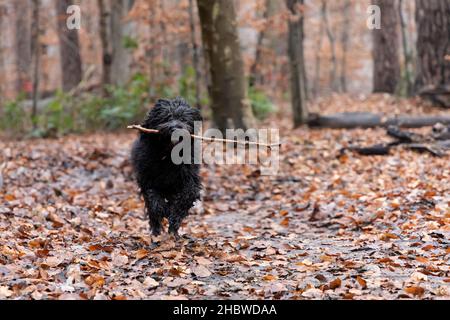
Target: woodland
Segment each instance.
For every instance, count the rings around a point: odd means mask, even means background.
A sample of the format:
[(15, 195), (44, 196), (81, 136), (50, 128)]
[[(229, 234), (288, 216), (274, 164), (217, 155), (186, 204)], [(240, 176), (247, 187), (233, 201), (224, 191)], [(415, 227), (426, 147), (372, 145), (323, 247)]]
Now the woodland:
[[(449, 300), (450, 289), (450, 0), (0, 0), (0, 300), (117, 300), (310, 299), (395, 300), (400, 299)], [(202, 164), (200, 174), (203, 186), (200, 200), (183, 222), (178, 239), (166, 233), (152, 237), (129, 155), (138, 133), (126, 127), (140, 124), (158, 99), (181, 97), (202, 113), (204, 129), (278, 129), (280, 134), (279, 167), (275, 174), (265, 175), (256, 164)], [(220, 141), (202, 141), (206, 146)]]

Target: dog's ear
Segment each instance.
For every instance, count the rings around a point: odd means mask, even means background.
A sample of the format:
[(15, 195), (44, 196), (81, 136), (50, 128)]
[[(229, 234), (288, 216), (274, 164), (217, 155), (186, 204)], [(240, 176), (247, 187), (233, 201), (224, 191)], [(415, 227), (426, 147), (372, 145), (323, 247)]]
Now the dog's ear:
[(203, 120), (200, 110), (196, 108), (192, 108), (193, 116), (193, 120), (196, 121), (203, 121)]

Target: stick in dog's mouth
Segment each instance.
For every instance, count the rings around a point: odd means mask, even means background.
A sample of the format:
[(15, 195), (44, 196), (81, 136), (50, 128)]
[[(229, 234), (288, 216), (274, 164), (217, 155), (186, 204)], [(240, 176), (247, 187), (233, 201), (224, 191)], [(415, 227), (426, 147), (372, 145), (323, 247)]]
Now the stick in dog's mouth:
[[(281, 147), (282, 143), (272, 144), (261, 143), (249, 141), (242, 141), (226, 139), (215, 138), (199, 136), (200, 135), (191, 134), (191, 138), (198, 139), (203, 141), (212, 142), (216, 142), (229, 143), (245, 145), (245, 146), (254, 145), (266, 147), (268, 148)], [(130, 125), (126, 128), (137, 130), (145, 133), (152, 134), (160, 134), (159, 130), (145, 128), (139, 125)]]

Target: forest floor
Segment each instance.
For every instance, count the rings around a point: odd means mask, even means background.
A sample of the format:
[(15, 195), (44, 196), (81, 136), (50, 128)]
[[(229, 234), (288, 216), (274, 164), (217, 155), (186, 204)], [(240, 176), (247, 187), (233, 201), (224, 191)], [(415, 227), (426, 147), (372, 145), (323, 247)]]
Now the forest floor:
[[(283, 147), (280, 153), (280, 169), (277, 176), (260, 176), (256, 166), (241, 165), (203, 166), (202, 173), (205, 192), (203, 202), (185, 221), (181, 231), (186, 237), (177, 242), (167, 235), (157, 238), (158, 246), (152, 242), (143, 212), (143, 201), (138, 197), (129, 162), (129, 150), (136, 133), (94, 134), (57, 139), (0, 142), (0, 299), (283, 299), (437, 299), (450, 298), (450, 175), (449, 156), (439, 158), (398, 148), (388, 156), (362, 156), (349, 152), (341, 153), (340, 149), (352, 143), (368, 145), (387, 139), (383, 129), (315, 130), (301, 128), (294, 131), (282, 130)], [(342, 98), (316, 107), (329, 112), (353, 106), (357, 111), (408, 112), (414, 104), (378, 97), (360, 101)], [(289, 122), (282, 120), (283, 127), (288, 128)]]

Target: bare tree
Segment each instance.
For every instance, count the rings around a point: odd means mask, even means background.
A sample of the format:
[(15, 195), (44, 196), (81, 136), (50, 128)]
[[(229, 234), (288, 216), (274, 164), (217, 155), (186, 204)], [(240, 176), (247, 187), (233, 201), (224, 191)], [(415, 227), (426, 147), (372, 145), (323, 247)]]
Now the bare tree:
[(381, 29), (373, 29), (373, 48), (374, 72), (374, 92), (378, 92), (395, 93), (400, 77), (399, 47), (398, 22), (398, 8), (395, 0), (377, 0), (373, 2), (381, 8)]
[(37, 106), (39, 98), (39, 90), (40, 68), (40, 12), (40, 0), (32, 0), (32, 18), (31, 33), (32, 31), (31, 40), (31, 51), (33, 63), (33, 83), (32, 106), (32, 110), (31, 117), (34, 130), (37, 124), (36, 122), (37, 110)]
[(15, 22), (15, 52), (17, 71), (16, 91), (20, 93), (24, 90), (25, 81), (30, 80), (30, 75), (29, 68), (31, 64), (31, 49), (30, 45), (31, 39), (31, 27), (29, 22), (31, 17), (29, 4), (27, 0), (14, 0)]
[(195, 7), (194, 0), (189, 0), (189, 21), (191, 32), (192, 57), (193, 66), (195, 73), (195, 98), (196, 108), (200, 108), (201, 104), (200, 99), (200, 73), (201, 75), (200, 66), (200, 58), (198, 45), (196, 39), (196, 34), (197, 34), (195, 21), (194, 8)]
[(330, 84), (332, 91), (337, 91), (338, 87), (337, 76), (337, 63), (335, 37), (332, 31), (328, 15), (328, 6), (326, 0), (322, 0), (322, 6), (321, 8), (322, 18), (324, 22), (326, 33), (330, 44), (331, 52), (331, 57), (330, 80)]
[(113, 0), (111, 3), (110, 26), (111, 48), (111, 70), (110, 79), (113, 84), (118, 85), (124, 85), (129, 79), (131, 70), (132, 56), (129, 48), (126, 47), (124, 41), (127, 37), (131, 37), (134, 27), (132, 22), (124, 21), (127, 14), (133, 7), (135, 0)]
[(250, 104), (247, 98), (247, 84), (245, 79), (243, 62), (237, 30), (236, 12), (233, 1), (225, 0), (198, 0), (197, 2), (201, 24), (203, 43), (209, 62), (211, 78), (211, 83), (209, 90), (214, 123), (218, 128), (224, 132), (227, 128), (232, 127), (246, 129), (252, 127), (254, 120)]
[(294, 127), (297, 127), (306, 122), (308, 118), (308, 112), (306, 102), (306, 82), (305, 84), (306, 75), (304, 59), (304, 47), (303, 43), (304, 37), (304, 16), (303, 12), (304, 6), (304, 0), (286, 0), (286, 4), (290, 14), (288, 25), (289, 30), (288, 39), (288, 53), (290, 62), (291, 78), (291, 95), (294, 123)]
[(350, 15), (352, 6), (351, 5), (351, 0), (345, 0), (343, 8), (343, 15), (344, 19), (342, 29), (341, 39), (342, 51), (341, 63), (340, 74), (340, 88), (343, 92), (347, 92), (347, 80), (346, 76), (347, 70), (347, 58), (349, 42), (349, 37), (351, 25), (351, 19)]
[(103, 85), (107, 85), (111, 84), (118, 85), (122, 85), (126, 83), (130, 77), (132, 58), (130, 50), (126, 47), (125, 42), (126, 38), (131, 37), (134, 26), (132, 22), (125, 21), (126, 16), (133, 7), (135, 0), (115, 0), (111, 1), (103, 0), (97, 0), (97, 4), (99, 9), (99, 23), (100, 37), (103, 54), (102, 69), (102, 79)]
[[(250, 68), (250, 86), (254, 86), (257, 81), (261, 83), (262, 79), (261, 75), (258, 76), (259, 72), (259, 68), (260, 68), (262, 64), (263, 54), (263, 43), (267, 36), (267, 30), (268, 32), (267, 25), (262, 28), (258, 34), (255, 54), (255, 58)], [(267, 23), (269, 18), (273, 15), (275, 8), (275, 3), (271, 0), (265, 0), (263, 16), (263, 20)]]
[(106, 4), (106, 0), (98, 0), (97, 2), (99, 10), (99, 24), (100, 36), (102, 51), (102, 82), (105, 95), (106, 93), (105, 85), (111, 84), (111, 78), (112, 50), (112, 46), (110, 42), (110, 37), (108, 25), (109, 23), (109, 14), (108, 9)]
[(417, 68), (417, 72), (415, 84), (416, 89), (419, 93), (423, 93), (427, 92), (436, 102), (444, 106), (450, 107), (450, 60), (449, 56), (450, 52), (450, 0), (416, 0), (416, 20), (418, 33), (417, 46), (417, 53), (418, 57)]
[(315, 54), (315, 64), (314, 73), (313, 92), (313, 96), (316, 97), (318, 96), (320, 89), (320, 81), (321, 57), (323, 42), (323, 37), (325, 28), (323, 19), (321, 19), (319, 29), (317, 46)]
[(58, 15), (58, 36), (59, 40), (60, 56), (62, 75), (62, 86), (64, 91), (69, 91), (76, 87), (82, 81), (82, 66), (78, 34), (77, 29), (69, 29), (66, 22), (68, 18), (67, 10), (69, 6), (73, 5), (73, 0), (59, 0), (55, 2), (57, 15)]
[(404, 76), (406, 84), (406, 93), (409, 97), (413, 91), (413, 87), (414, 83), (413, 82), (412, 53), (408, 43), (407, 33), (408, 33), (406, 20), (404, 16), (403, 4), (403, 0), (398, 0), (398, 11), (400, 20), (402, 44), (404, 60)]

